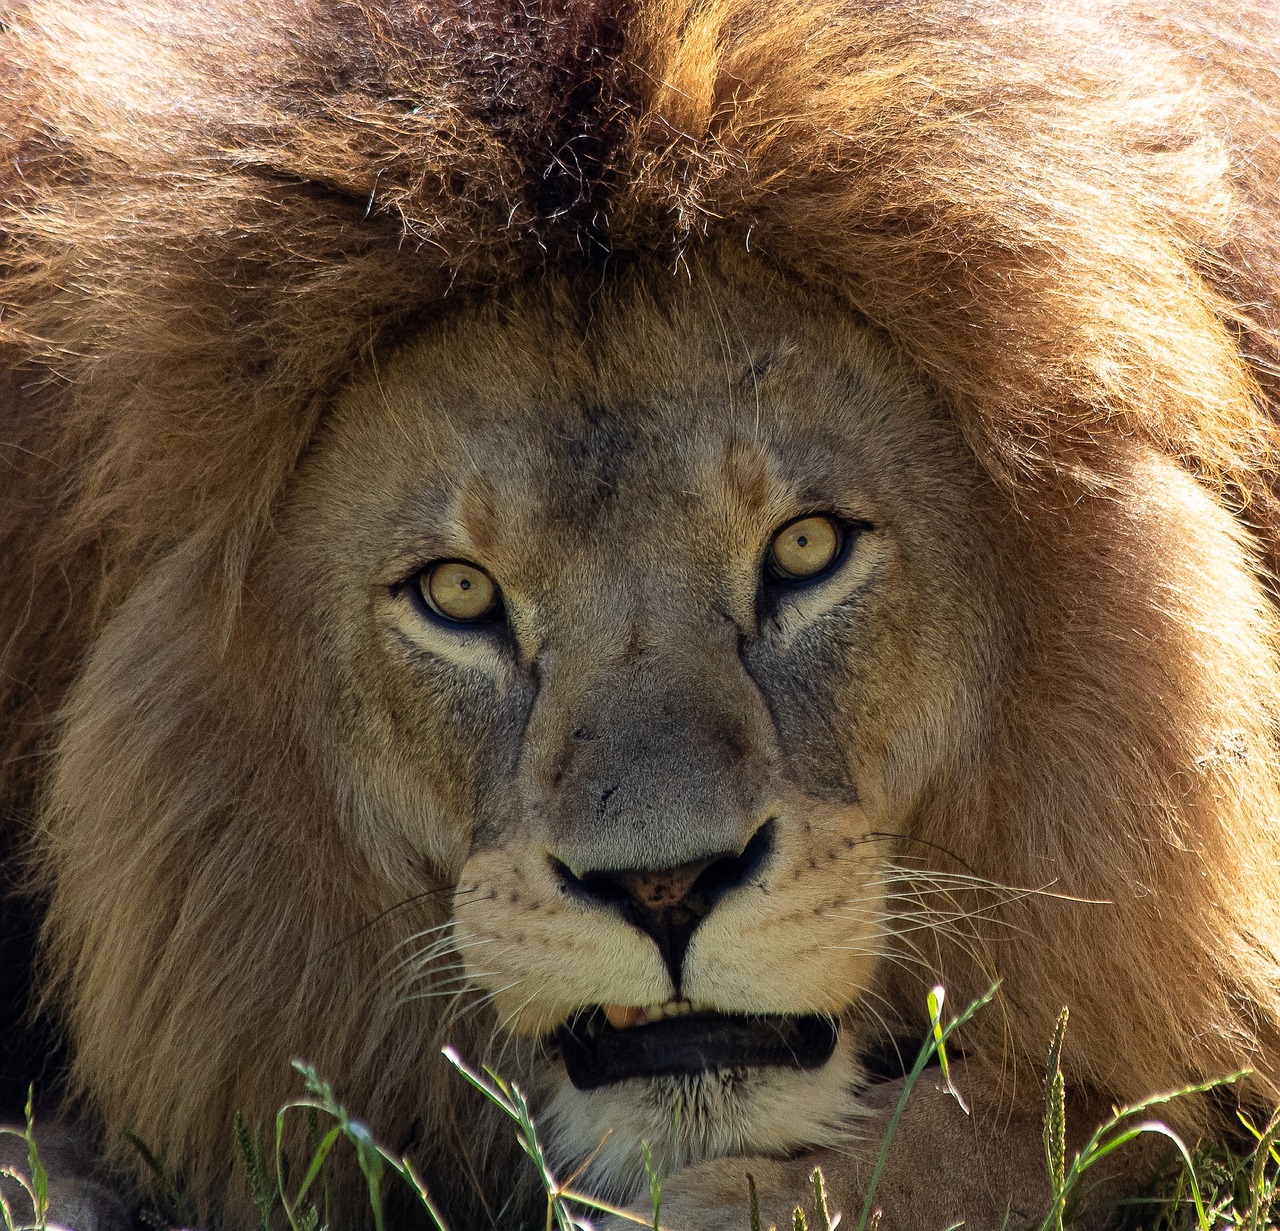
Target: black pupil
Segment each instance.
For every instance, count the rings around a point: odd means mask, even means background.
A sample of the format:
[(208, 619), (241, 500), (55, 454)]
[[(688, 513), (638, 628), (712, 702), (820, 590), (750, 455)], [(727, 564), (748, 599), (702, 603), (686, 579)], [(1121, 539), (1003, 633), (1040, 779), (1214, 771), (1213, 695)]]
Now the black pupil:
[(469, 579), (463, 578), (459, 580), (459, 588), (465, 591), (471, 588), (471, 583)]
[(802, 548), (807, 546), (808, 540), (806, 535), (799, 535), (797, 538), (797, 545)]

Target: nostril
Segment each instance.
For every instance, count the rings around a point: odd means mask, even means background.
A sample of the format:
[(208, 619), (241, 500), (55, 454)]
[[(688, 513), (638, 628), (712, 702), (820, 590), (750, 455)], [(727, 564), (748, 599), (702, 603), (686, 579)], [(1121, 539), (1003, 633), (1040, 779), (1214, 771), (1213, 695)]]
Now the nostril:
[(626, 886), (605, 875), (590, 875), (580, 878), (566, 865), (552, 856), (551, 861), (552, 868), (565, 890), (574, 896), (597, 905), (616, 906), (626, 903), (630, 898)]
[(700, 916), (704, 914), (725, 895), (752, 882), (759, 876), (773, 851), (776, 817), (770, 817), (755, 833), (740, 853), (706, 863), (659, 871), (597, 872), (579, 876), (561, 861), (549, 855), (551, 867), (566, 892), (586, 902), (614, 908), (632, 904), (652, 909), (683, 904)]
[(692, 892), (703, 896), (709, 906), (733, 890), (749, 884), (759, 876), (773, 851), (776, 817), (770, 817), (754, 834), (740, 854), (718, 860), (704, 870), (692, 886)]
[(759, 877), (773, 850), (776, 818), (771, 817), (759, 828), (738, 855), (699, 860), (663, 869), (599, 870), (580, 875), (548, 853), (549, 862), (565, 893), (584, 903), (614, 911), (655, 942), (677, 989), (680, 985), (680, 973), (684, 954), (698, 925), (725, 895)]

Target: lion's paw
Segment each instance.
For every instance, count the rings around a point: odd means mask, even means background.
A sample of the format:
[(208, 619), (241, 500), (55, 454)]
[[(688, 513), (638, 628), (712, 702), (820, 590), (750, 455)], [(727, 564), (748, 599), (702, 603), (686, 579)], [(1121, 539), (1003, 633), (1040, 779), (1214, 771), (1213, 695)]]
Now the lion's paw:
[[(135, 1225), (119, 1195), (93, 1175), (83, 1143), (74, 1133), (55, 1127), (39, 1133), (41, 1162), (47, 1168), (47, 1209), (45, 1223), (51, 1231), (131, 1231)], [(0, 1136), (0, 1167), (6, 1174), (0, 1175), (0, 1193), (9, 1204), (18, 1225), (37, 1222), (27, 1189), (20, 1178), (29, 1175), (27, 1145), (16, 1136)]]
[[(749, 1231), (752, 1226), (752, 1191), (758, 1202), (760, 1227), (791, 1228), (794, 1223), (794, 1211), (798, 1206), (804, 1213), (806, 1226), (815, 1231), (843, 1222), (849, 1226), (839, 1201), (833, 1201), (836, 1192), (845, 1193), (850, 1189), (844, 1175), (849, 1161), (824, 1151), (785, 1160), (757, 1157), (726, 1158), (697, 1165), (674, 1174), (664, 1182), (659, 1213), (659, 1224), (668, 1231)], [(617, 1217), (595, 1223), (598, 1231), (634, 1231), (637, 1224)], [(823, 1194), (830, 1222), (824, 1224), (812, 1178), (815, 1166), (822, 1168)], [(652, 1226), (652, 1210), (636, 1208), (636, 1216)]]

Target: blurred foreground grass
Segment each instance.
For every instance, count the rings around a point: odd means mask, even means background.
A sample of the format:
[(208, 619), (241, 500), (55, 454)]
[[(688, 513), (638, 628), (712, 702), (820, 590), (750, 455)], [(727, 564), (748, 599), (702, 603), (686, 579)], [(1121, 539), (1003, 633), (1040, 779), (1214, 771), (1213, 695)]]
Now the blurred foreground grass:
[[(1240, 1113), (1243, 1144), (1190, 1147), (1159, 1119), (1159, 1109), (1170, 1102), (1234, 1083), (1242, 1073), (1163, 1094), (1117, 1110), (1095, 1129), (1080, 1152), (1067, 1153), (1065, 1079), (1059, 1063), (1068, 1017), (1064, 1008), (1048, 1052), (1043, 1123), (1045, 1161), (1053, 1197), (1039, 1231), (1063, 1231), (1070, 1227), (1090, 1169), (1140, 1136), (1156, 1134), (1168, 1141), (1171, 1163), (1146, 1192), (1115, 1208), (1115, 1226), (1125, 1231), (1274, 1231), (1280, 1210), (1280, 1111), (1261, 1127)], [(306, 1094), (280, 1108), (270, 1133), (236, 1118), (233, 1136), (242, 1171), (260, 1218), (259, 1231), (343, 1231), (330, 1223), (325, 1171), (335, 1150), (351, 1150), (366, 1181), (375, 1231), (387, 1231), (386, 1202), (389, 1184), (402, 1185), (439, 1231), (451, 1231), (410, 1159), (387, 1149), (335, 1099), (331, 1086), (309, 1065), (298, 1063)], [(541, 1231), (582, 1231), (603, 1217), (656, 1229), (661, 1226), (663, 1173), (646, 1144), (641, 1148), (649, 1182), (650, 1209), (643, 1213), (616, 1208), (557, 1179), (547, 1161), (530, 1108), (520, 1087), (490, 1070), (476, 1072), (450, 1048), (444, 1052), (459, 1074), (505, 1114), (540, 1183), (546, 1201)], [(875, 1193), (897, 1122), (922, 1071), (935, 1060), (952, 1092), (946, 1045), (951, 1035), (992, 1000), (995, 988), (944, 1023), (944, 992), (938, 987), (929, 995), (930, 1034), (908, 1075), (860, 1210), (830, 1210), (820, 1168), (811, 1173), (813, 1215), (796, 1208), (789, 1231), (877, 1231), (880, 1220)], [(29, 1099), (24, 1130), (0, 1129), (26, 1146), (27, 1167), (0, 1167), (23, 1208), (0, 1191), (0, 1227), (5, 1231), (55, 1231), (49, 1217), (48, 1188)], [(179, 1182), (140, 1140), (130, 1137), (158, 1179), (159, 1207), (144, 1217), (157, 1228), (189, 1227), (193, 1220)], [(288, 1175), (283, 1146), (288, 1121), (304, 1116), (311, 1150), (307, 1169), (295, 1180)], [(744, 1193), (743, 1231), (772, 1231), (761, 1226), (756, 1192)]]

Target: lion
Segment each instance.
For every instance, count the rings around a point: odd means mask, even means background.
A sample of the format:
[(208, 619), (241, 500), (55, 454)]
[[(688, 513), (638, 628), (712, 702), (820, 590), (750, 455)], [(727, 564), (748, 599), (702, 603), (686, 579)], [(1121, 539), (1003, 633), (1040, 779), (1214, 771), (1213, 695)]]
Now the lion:
[[(36, 1079), (51, 1140), (53, 1218), (83, 1231), (120, 1225), (153, 1182), (125, 1130), (162, 1159), (207, 1227), (257, 1221), (235, 1169), (232, 1122), (266, 1123), (299, 1089), (290, 1060), (307, 1059), (381, 1139), (407, 1154), (458, 1231), (524, 1217), (539, 1199), (509, 1126), (448, 1068), (443, 1045), (523, 1086), (555, 1173), (609, 1201), (645, 1207), (644, 1147), (667, 1167), (661, 1219), (679, 1231), (746, 1227), (753, 1186), (765, 1220), (785, 1225), (821, 1166), (832, 1207), (858, 1216), (939, 983), (950, 1013), (999, 987), (952, 1042), (950, 1083), (926, 1074), (904, 1107), (873, 1195), (885, 1231), (1038, 1225), (1050, 1198), (1040, 1130), (1044, 1057), (1064, 1005), (1068, 1123), (1078, 1136), (1114, 1105), (1248, 1068), (1228, 1099), (1183, 1098), (1164, 1109), (1186, 1136), (1225, 1132), (1234, 1102), (1264, 1112), (1280, 1098), (1280, 661), (1276, 339), (1280, 334), (1280, 35), (1265, 4), (1090, 6), (1065, 16), (1038, 5), (721, 0), (361, 0), (9, 0), (0, 21), (4, 347), (3, 850), (7, 1115)], [(359, 1172), (339, 1162), (333, 1226), (370, 1220)], [(1134, 1155), (1082, 1212), (1096, 1226), (1153, 1162)]]

